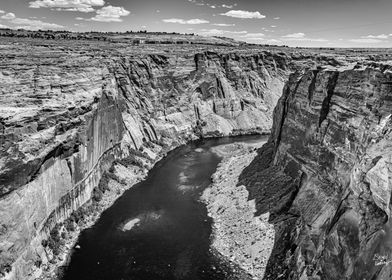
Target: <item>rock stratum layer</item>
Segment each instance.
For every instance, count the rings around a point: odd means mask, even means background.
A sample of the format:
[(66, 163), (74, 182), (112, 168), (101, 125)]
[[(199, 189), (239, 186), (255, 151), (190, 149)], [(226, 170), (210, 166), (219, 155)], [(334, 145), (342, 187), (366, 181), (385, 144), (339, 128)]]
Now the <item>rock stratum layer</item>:
[(259, 155), (242, 173), (240, 182), (248, 187), (251, 199), (256, 199), (259, 214), (269, 212), (276, 233), (275, 244), (264, 279), (378, 279), (391, 279), (391, 236), (390, 232), (391, 200), (391, 188), (392, 122), (391, 118), (392, 94), (392, 68), (390, 64), (358, 64), (351, 69), (321, 68), (297, 73), (291, 76), (275, 109), (273, 130), (268, 143), (259, 150)]
[(137, 149), (145, 149), (148, 155), (148, 143), (152, 142), (172, 148), (198, 137), (222, 136), (255, 133), (269, 133), (272, 123), (272, 111), (279, 97), (289, 71), (297, 68), (300, 62), (309, 63), (308, 57), (293, 58), (283, 54), (261, 51), (249, 53), (228, 52), (199, 52), (194, 50), (180, 53), (163, 52), (159, 53), (134, 55), (125, 49), (104, 46), (66, 45), (61, 46), (27, 42), (2, 46), (0, 73), (1, 88), (0, 117), (1, 142), (0, 159), (0, 251), (1, 275), (8, 279), (28, 279), (41, 263), (48, 261), (42, 243), (56, 224), (68, 218), (71, 213), (90, 200), (103, 175), (112, 165), (114, 161), (131, 156)]

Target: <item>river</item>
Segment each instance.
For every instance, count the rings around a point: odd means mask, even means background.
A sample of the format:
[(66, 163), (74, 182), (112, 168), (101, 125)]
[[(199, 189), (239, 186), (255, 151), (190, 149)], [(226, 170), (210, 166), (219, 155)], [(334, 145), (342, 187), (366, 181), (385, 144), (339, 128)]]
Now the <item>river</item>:
[(83, 231), (80, 235), (77, 244), (78, 249), (74, 249), (68, 266), (65, 270), (63, 280), (129, 279), (136, 280), (181, 279), (237, 279), (238, 272), (233, 274), (233, 266), (218, 257), (210, 249), (212, 226), (212, 221), (207, 215), (206, 207), (199, 199), (202, 192), (210, 183), (210, 177), (214, 173), (221, 158), (210, 150), (213, 147), (238, 141), (243, 142), (261, 141), (265, 136), (246, 136), (248, 137), (225, 138), (208, 140), (188, 144), (172, 151), (150, 171), (147, 178), (127, 191), (107, 210), (103, 213), (97, 223), (92, 227)]

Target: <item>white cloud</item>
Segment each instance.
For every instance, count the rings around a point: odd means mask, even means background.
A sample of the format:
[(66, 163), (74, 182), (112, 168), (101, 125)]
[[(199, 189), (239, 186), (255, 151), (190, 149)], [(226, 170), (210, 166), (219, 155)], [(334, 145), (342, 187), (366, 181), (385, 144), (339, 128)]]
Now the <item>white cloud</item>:
[(276, 39), (269, 39), (268, 38), (267, 43), (280, 43), (283, 41)]
[(0, 14), (5, 13), (3, 10), (0, 10)]
[(175, 18), (170, 18), (172, 19), (163, 19), (162, 21), (166, 23), (170, 23), (185, 24), (195, 25), (196, 24), (202, 24), (209, 23), (209, 21), (208, 20), (200, 19), (193, 19), (187, 20)]
[(212, 5), (209, 7), (215, 9), (217, 7), (213, 5)]
[(265, 34), (261, 33), (249, 33), (243, 36), (242, 37), (250, 39), (262, 39), (260, 38), (264, 39)]
[(281, 17), (275, 17), (272, 19), (277, 20), (281, 19), (279, 18)]
[[(24, 18), (20, 18), (16, 17), (14, 13), (8, 13), (4, 15), (0, 18), (7, 20), (10, 23), (16, 26), (12, 27), (13, 28), (19, 28), (28, 30), (49, 29), (64, 29), (64, 26), (53, 23), (44, 22), (40, 20)], [(8, 28), (10, 27), (5, 27)]]
[(223, 8), (227, 8), (230, 9), (234, 7), (233, 5), (229, 5), (223, 4), (222, 6)]
[(92, 12), (95, 10), (94, 7), (100, 7), (104, 5), (105, 4), (104, 0), (37, 0), (29, 2), (29, 6), (31, 8), (49, 8), (53, 10), (68, 11), (88, 12)]
[(309, 38), (304, 35), (306, 34), (299, 32), (301, 33), (296, 33), (288, 34), (284, 36), (281, 37), (284, 38), (284, 41), (296, 41), (313, 42), (326, 42), (329, 40), (322, 38)]
[(10, 20), (11, 23), (17, 25), (16, 29), (17, 28), (20, 28), (29, 30), (48, 29), (63, 29), (64, 27), (60, 25), (57, 24), (44, 22), (40, 20), (35, 20), (23, 18), (17, 18)]
[(371, 44), (378, 43), (384, 42), (383, 41), (379, 39), (369, 38), (362, 38), (358, 39), (352, 39), (348, 40), (351, 42), (358, 43), (367, 43)]
[(109, 5), (102, 8), (96, 11), (96, 15), (89, 20), (103, 22), (120, 22), (122, 21), (121, 17), (127, 16), (131, 13), (130, 12), (122, 7), (117, 7)]
[(208, 36), (215, 36), (232, 35), (236, 35), (245, 34), (248, 32), (246, 31), (231, 31), (216, 29), (201, 29), (200, 32), (201, 30), (200, 34)]
[(360, 38), (364, 38), (379, 39), (388, 39), (389, 35), (390, 36), (392, 35), (383, 34), (379, 34), (381, 35), (373, 35), (363, 36)]
[(10, 28), (8, 26), (1, 24), (0, 23), (0, 28)]
[(269, 26), (272, 28), (276, 28), (278, 26), (274, 25)]
[(254, 12), (239, 10), (231, 10), (229, 11), (220, 15), (222, 15), (236, 18), (249, 19), (261, 19), (267, 17), (259, 13), (258, 11)]
[(187, 0), (190, 2), (194, 4), (200, 6), (202, 6), (207, 5), (202, 2), (199, 2), (195, 0)]
[(15, 14), (13, 13), (8, 13), (0, 17), (3, 19), (10, 20), (15, 18)]
[(304, 38), (305, 36), (305, 34), (303, 33), (291, 33), (293, 34), (288, 34), (282, 37), (287, 38)]
[(289, 38), (284, 40), (289, 41), (296, 41), (313, 42), (328, 42), (328, 40), (323, 38)]
[(235, 26), (235, 24), (231, 24), (221, 23), (216, 23), (212, 25), (216, 26), (225, 27)]

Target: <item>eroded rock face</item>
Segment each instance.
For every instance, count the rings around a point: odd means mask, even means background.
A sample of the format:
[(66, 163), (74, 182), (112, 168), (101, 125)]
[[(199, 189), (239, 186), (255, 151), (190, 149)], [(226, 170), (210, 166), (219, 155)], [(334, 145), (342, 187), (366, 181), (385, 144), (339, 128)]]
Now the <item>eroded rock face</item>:
[(55, 224), (64, 220), (75, 210), (91, 199), (93, 190), (98, 184), (104, 172), (109, 169), (115, 159), (121, 159), (150, 141), (161, 142), (173, 147), (199, 137), (218, 136), (269, 132), (272, 124), (272, 111), (278, 99), (289, 71), (297, 67), (290, 57), (280, 54), (265, 52), (248, 54), (203, 52), (178, 55), (174, 54), (130, 55), (99, 49), (72, 48), (64, 47), (53, 49), (47, 46), (31, 46), (28, 52), (21, 46), (10, 46), (1, 58), (0, 79), (1, 83), (0, 122), (1, 138), (0, 165), (0, 251), (1, 273), (11, 279), (29, 279), (37, 263), (48, 261), (41, 243)]
[(274, 123), (272, 133), (268, 143), (259, 151), (259, 155), (243, 173), (240, 182), (248, 186), (252, 198), (256, 199), (259, 213), (270, 212), (276, 230), (275, 247), (264, 279), (276, 279), (280, 275), (281, 279), (391, 279), (391, 264), (381, 264), (376, 260), (381, 256), (385, 256), (388, 263), (392, 252), (390, 237), (390, 200), (391, 192), (390, 181), (391, 173), (390, 169), (392, 125), (390, 109), (392, 105), (392, 69), (390, 65), (356, 65), (353, 69), (337, 69), (319, 68), (292, 75), (274, 112)]

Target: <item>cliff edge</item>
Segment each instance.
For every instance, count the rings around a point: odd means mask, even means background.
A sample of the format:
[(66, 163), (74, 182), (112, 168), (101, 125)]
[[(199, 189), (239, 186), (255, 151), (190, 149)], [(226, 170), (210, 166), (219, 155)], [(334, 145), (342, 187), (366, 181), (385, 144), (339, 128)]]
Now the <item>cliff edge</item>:
[(392, 68), (391, 64), (359, 63), (353, 67), (347, 68), (321, 67), (291, 75), (275, 110), (272, 133), (267, 144), (260, 149), (257, 157), (241, 174), (240, 183), (246, 185), (250, 193), (250, 199), (256, 199), (258, 213), (270, 213), (270, 221), (275, 227), (275, 244), (264, 279), (391, 279), (390, 217), (391, 213), (391, 147), (392, 124), (391, 120)]

